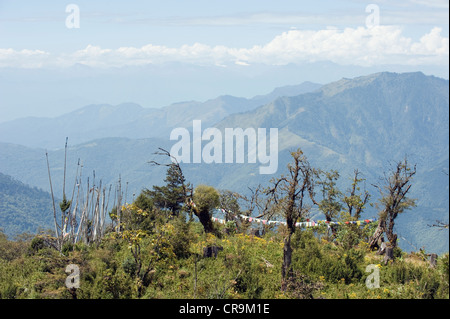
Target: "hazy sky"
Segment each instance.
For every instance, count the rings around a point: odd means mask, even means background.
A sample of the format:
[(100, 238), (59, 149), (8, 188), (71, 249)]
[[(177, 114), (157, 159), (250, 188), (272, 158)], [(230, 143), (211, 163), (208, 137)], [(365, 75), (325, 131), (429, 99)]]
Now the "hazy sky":
[[(368, 70), (412, 70), (448, 78), (449, 40), (448, 0), (362, 1), (355, 0), (325, 1), (271, 0), (219, 0), (119, 1), (0, 1), (0, 84), (9, 83), (0, 90), (0, 121), (31, 115), (49, 116), (76, 108), (78, 102), (119, 103), (129, 101), (151, 106), (177, 101), (186, 93), (185, 99), (213, 97), (220, 89), (212, 87), (209, 94), (198, 94), (193, 82), (191, 88), (169, 96), (162, 87), (152, 94), (153, 100), (128, 88), (135, 79), (144, 80), (135, 71), (126, 84), (122, 84), (124, 95), (114, 92), (109, 96), (100, 89), (105, 82), (98, 72), (120, 75), (124, 68), (158, 66), (163, 74), (166, 64), (168, 73), (175, 74), (173, 63), (211, 69), (202, 76), (207, 77), (217, 73), (216, 68), (243, 68), (233, 74), (253, 73), (273, 77), (267, 67), (277, 71), (275, 77), (280, 77), (282, 67), (290, 65), (303, 66), (330, 63), (342, 70), (364, 67)], [(85, 89), (70, 77), (73, 66), (86, 66), (95, 70), (101, 96)], [(286, 82), (273, 80), (264, 87), (261, 81), (250, 86), (247, 95), (262, 93), (273, 85), (298, 84), (287, 81), (309, 80), (305, 77), (286, 77)], [(42, 87), (43, 83), (36, 74), (46, 70), (64, 74), (64, 80), (58, 79), (58, 88)], [(244, 94), (238, 88), (243, 86), (232, 76), (223, 80), (215, 77), (224, 94)], [(314, 80), (331, 81), (342, 75), (337, 71), (331, 75), (328, 69), (317, 69)], [(67, 109), (54, 110), (61, 98), (60, 94), (68, 99)], [(24, 106), (31, 101), (41, 106), (31, 109)], [(206, 80), (197, 83), (207, 92)], [(165, 86), (173, 92), (178, 92), (174, 84)], [(71, 96), (68, 84), (78, 93)], [(192, 78), (200, 78), (195, 68)], [(56, 99), (50, 101), (48, 95), (53, 93)], [(158, 82), (156, 74), (149, 83)], [(118, 88), (111, 84), (111, 92)], [(30, 74), (36, 76), (31, 83)], [(12, 73), (14, 78), (8, 82)]]

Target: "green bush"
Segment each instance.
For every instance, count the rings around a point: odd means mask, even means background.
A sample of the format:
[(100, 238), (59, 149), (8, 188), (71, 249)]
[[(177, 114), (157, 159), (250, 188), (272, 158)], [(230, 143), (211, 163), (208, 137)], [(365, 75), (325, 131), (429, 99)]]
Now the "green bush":
[(297, 231), (293, 239), (294, 252), (293, 253), (293, 262), (294, 268), (311, 277), (317, 279), (321, 277), (331, 282), (336, 282), (344, 280), (347, 284), (351, 282), (360, 280), (363, 274), (359, 266), (364, 258), (364, 254), (354, 249), (345, 250), (341, 249), (336, 251), (324, 251), (324, 245), (321, 245), (318, 239), (314, 237), (311, 231)]
[(343, 246), (344, 249), (350, 249), (358, 244), (361, 238), (359, 233), (360, 233), (359, 229), (360, 228), (355, 225), (344, 225), (340, 227), (339, 227), (336, 234), (336, 240), (339, 244)]
[(245, 253), (240, 256), (239, 260), (239, 264), (235, 265), (239, 267), (240, 273), (236, 280), (236, 284), (235, 289), (240, 293), (244, 294), (246, 298), (251, 299), (255, 299), (260, 298), (262, 293), (264, 289), (259, 275), (260, 271), (255, 263), (248, 254)]
[[(204, 232), (203, 225), (197, 221), (187, 221), (181, 212), (178, 216), (160, 216), (152, 222), (152, 230), (134, 238), (138, 231), (125, 229), (120, 233), (113, 232), (106, 235), (97, 246), (80, 243), (63, 245), (63, 254), (54, 249), (46, 248), (44, 238), (36, 237), (23, 242), (14, 242), (0, 236), (0, 298), (72, 298), (65, 285), (65, 267), (72, 263), (80, 267), (80, 287), (76, 292), (78, 299), (139, 298), (261, 298), (265, 299), (284, 298), (431, 298), (449, 298), (449, 254), (439, 256), (436, 268), (430, 266), (423, 252), (407, 255), (399, 250), (393, 252), (398, 258), (384, 266), (382, 256), (369, 251), (366, 245), (345, 245), (319, 238), (314, 229), (298, 229), (292, 237), (292, 267), (285, 291), (281, 291), (281, 268), (285, 233), (277, 229), (267, 233), (262, 237), (252, 236), (239, 233), (216, 235)], [(379, 289), (367, 289), (364, 282), (368, 275), (365, 271), (366, 264), (379, 264), (381, 279)], [(202, 257), (203, 249), (209, 245), (224, 247), (217, 257)], [(134, 207), (130, 208), (142, 216), (147, 218)], [(27, 249), (33, 253), (26, 254)]]
[(424, 271), (423, 267), (418, 266), (408, 262), (395, 262), (386, 267), (383, 267), (383, 271), (381, 273), (381, 278), (385, 283), (390, 284), (404, 284), (410, 282), (410, 281), (419, 282), (422, 278)]
[(74, 246), (73, 244), (69, 242), (65, 242), (62, 247), (61, 252), (63, 255), (68, 256), (70, 252), (74, 250)]
[(8, 283), (0, 292), (0, 298), (3, 299), (16, 299), (16, 295), (18, 288), (15, 284), (11, 283)]
[(134, 276), (136, 272), (137, 268), (137, 266), (136, 262), (133, 257), (129, 256), (123, 261), (122, 266), (123, 269), (125, 273), (131, 276)]
[(169, 239), (169, 242), (172, 247), (173, 251), (178, 258), (186, 258), (190, 256), (190, 246), (193, 239), (193, 233), (191, 229), (190, 224), (186, 222), (185, 217), (181, 215), (180, 217), (175, 217), (172, 223), (173, 227), (168, 235)]
[(32, 241), (30, 246), (33, 252), (36, 252), (45, 247), (45, 245), (44, 241), (41, 237), (37, 236), (38, 237), (34, 237)]
[(441, 274), (444, 282), (449, 283), (449, 253), (445, 253), (447, 254), (443, 254), (438, 260), (437, 267), (438, 270)]

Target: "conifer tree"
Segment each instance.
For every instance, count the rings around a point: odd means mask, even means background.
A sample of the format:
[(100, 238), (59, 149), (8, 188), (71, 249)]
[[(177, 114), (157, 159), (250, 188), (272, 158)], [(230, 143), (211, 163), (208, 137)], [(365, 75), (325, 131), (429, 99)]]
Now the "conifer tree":
[(156, 161), (149, 161), (149, 164), (168, 167), (165, 180), (166, 184), (165, 186), (153, 186), (153, 190), (144, 189), (144, 193), (152, 198), (153, 203), (156, 208), (171, 210), (173, 216), (178, 216), (181, 211), (187, 211), (190, 217), (190, 221), (192, 221), (192, 206), (190, 205), (192, 201), (193, 187), (190, 183), (186, 182), (183, 172), (179, 163), (175, 157), (170, 154), (170, 152), (160, 147), (158, 151), (154, 154), (167, 156), (172, 161), (168, 164), (164, 164)]
[(185, 201), (185, 195), (184, 191), (183, 186), (185, 182), (184, 176), (179, 174), (176, 165), (172, 163), (168, 167), (165, 180), (166, 185), (162, 186), (153, 186), (153, 190), (145, 190), (144, 193), (152, 198), (154, 204), (157, 208), (169, 210), (174, 215), (178, 215), (182, 208)]

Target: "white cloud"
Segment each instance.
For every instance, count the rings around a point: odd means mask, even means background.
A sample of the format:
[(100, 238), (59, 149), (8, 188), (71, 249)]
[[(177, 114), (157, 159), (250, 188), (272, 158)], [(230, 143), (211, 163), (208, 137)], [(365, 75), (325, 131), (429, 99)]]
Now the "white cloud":
[(0, 49), (0, 67), (8, 66), (17, 67), (40, 67), (49, 66), (64, 67), (79, 63), (94, 67), (119, 67), (133, 65), (158, 64), (175, 61), (200, 65), (229, 65), (233, 64), (244, 65), (259, 63), (271, 65), (283, 65), (291, 63), (304, 63), (322, 61), (329, 61), (342, 65), (372, 66), (385, 64), (390, 65), (448, 65), (449, 51), (449, 38), (441, 35), (442, 28), (434, 28), (417, 41), (403, 35), (403, 30), (397, 26), (383, 26), (374, 27), (369, 29), (364, 27), (339, 29), (335, 28), (329, 28), (322, 30), (290, 30), (279, 35), (264, 45), (259, 45), (248, 48), (232, 48), (224, 46), (211, 46), (200, 43), (173, 48), (159, 45), (148, 44), (139, 48), (133, 47), (121, 47), (117, 49), (105, 49), (94, 45), (90, 45), (81, 50), (56, 56), (40, 50), (26, 50), (18, 51), (11, 49)]
[(284, 64), (323, 61), (331, 61), (338, 64), (347, 65), (372, 66), (382, 64), (394, 64), (407, 65), (417, 63), (422, 63), (438, 65), (448, 64), (449, 50), (449, 39), (441, 36), (441, 29), (435, 28), (421, 38), (419, 42), (415, 42), (410, 38), (403, 36), (401, 28), (393, 26), (380, 26), (369, 29), (361, 27), (357, 28), (347, 28), (343, 30), (333, 29), (314, 31), (291, 30), (280, 35), (264, 46), (256, 46), (248, 50), (242, 49), (238, 51), (239, 60), (251, 63)]
[(39, 68), (45, 66), (49, 61), (50, 57), (50, 53), (40, 50), (31, 50), (25, 49), (18, 51), (11, 48), (5, 49), (0, 48), (0, 67), (9, 67), (32, 68)]
[(417, 54), (425, 55), (436, 54), (443, 56), (449, 56), (449, 38), (445, 38), (441, 37), (440, 33), (442, 32), (442, 28), (432, 28), (431, 32), (421, 37), (420, 42), (414, 43), (411, 47), (412, 52), (417, 52)]

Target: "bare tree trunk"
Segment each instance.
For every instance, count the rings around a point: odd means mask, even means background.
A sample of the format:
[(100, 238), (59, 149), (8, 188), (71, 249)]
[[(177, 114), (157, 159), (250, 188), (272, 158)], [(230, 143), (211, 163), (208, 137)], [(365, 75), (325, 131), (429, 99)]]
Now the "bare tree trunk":
[(198, 210), (200, 209), (194, 208), (194, 212), (195, 214), (199, 219), (204, 228), (205, 233), (214, 233), (215, 231), (215, 229), (213, 223), (212, 223), (210, 215), (208, 211), (202, 211)]
[(203, 250), (203, 257), (205, 258), (209, 258), (213, 257), (217, 258), (219, 251), (223, 251), (223, 247), (214, 245), (212, 246), (204, 247)]
[(382, 237), (385, 231), (386, 224), (384, 219), (380, 219), (379, 223), (374, 233), (369, 241), (369, 247), (370, 249), (381, 248)]
[(395, 213), (389, 215), (389, 224), (387, 228), (386, 229), (386, 234), (392, 248), (395, 248), (397, 245), (397, 234), (395, 234), (393, 229), (394, 225), (394, 219), (396, 218), (397, 214)]
[(388, 261), (392, 260), (394, 259), (393, 252), (393, 247), (389, 246), (388, 247), (387, 245), (385, 254), (384, 259), (384, 264), (387, 265)]
[[(312, 203), (318, 205), (314, 198), (314, 181), (315, 171), (304, 156), (302, 151), (299, 149), (291, 154), (295, 163), (288, 165), (289, 175), (273, 180), (274, 186), (267, 189), (264, 193), (269, 196), (269, 200), (276, 209), (281, 209), (285, 217), (288, 233), (284, 240), (281, 289), (285, 292), (288, 287), (288, 281), (290, 277), (292, 256), (291, 238), (295, 231), (295, 223), (308, 214), (309, 209), (305, 202), (308, 196)], [(271, 210), (271, 205), (266, 203), (265, 211)]]
[(118, 189), (117, 192), (117, 233), (120, 233), (121, 229), (121, 222), (122, 204), (122, 194), (123, 196), (121, 189), (121, 179), (119, 175)]
[(432, 254), (430, 254), (430, 267), (435, 268), (437, 264), (437, 261), (438, 255), (434, 253)]
[(47, 165), (48, 171), (49, 180), (51, 193), (53, 208), (54, 218), (55, 234), (57, 239), (57, 243), (58, 249), (59, 251), (61, 249), (60, 245), (59, 226), (57, 222), (56, 211), (54, 196), (53, 190), (51, 177), (49, 163), (48, 156), (48, 152), (46, 152)]
[(291, 239), (292, 235), (289, 231), (289, 234), (285, 237), (284, 242), (283, 253), (282, 274), (282, 278), (281, 289), (282, 291), (286, 291), (288, 280), (288, 273), (289, 275), (292, 259), (292, 252)]

